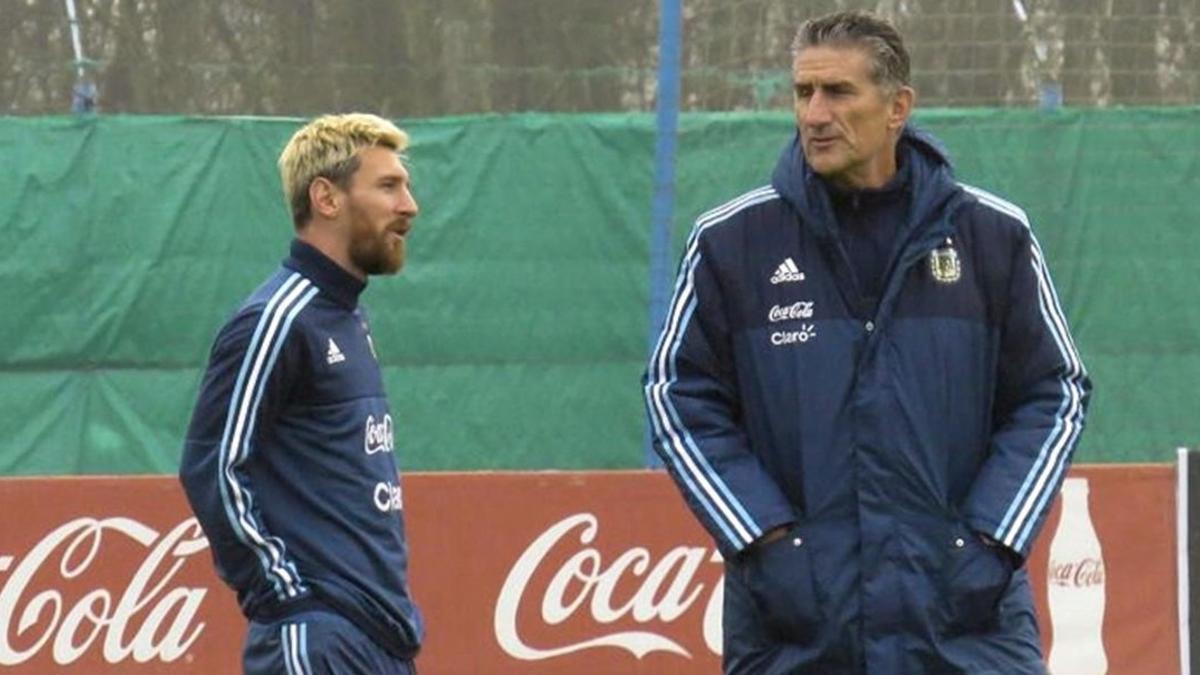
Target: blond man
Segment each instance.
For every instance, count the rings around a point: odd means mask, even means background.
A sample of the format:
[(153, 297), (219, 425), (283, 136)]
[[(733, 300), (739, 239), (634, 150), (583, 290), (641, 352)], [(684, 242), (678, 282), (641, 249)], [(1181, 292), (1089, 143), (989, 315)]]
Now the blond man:
[(187, 435), (179, 477), (209, 541), (218, 574), (236, 593), (249, 625), (243, 656), (245, 673), (292, 675), (317, 673), (410, 674), (423, 636), (423, 620), (409, 592), (402, 490), (393, 451), (393, 425), (367, 318), (358, 301), (369, 275), (396, 274), (404, 265), (407, 235), (418, 212), (401, 155), (409, 143), (406, 133), (373, 114), (323, 116), (294, 133), (278, 163), (296, 234), (289, 255), (278, 270), (245, 300), (215, 339)]

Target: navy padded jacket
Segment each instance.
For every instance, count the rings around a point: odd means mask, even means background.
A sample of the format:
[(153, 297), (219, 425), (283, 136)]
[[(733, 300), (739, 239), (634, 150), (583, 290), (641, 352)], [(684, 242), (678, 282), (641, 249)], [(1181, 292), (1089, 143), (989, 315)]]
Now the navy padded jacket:
[[(976, 610), (966, 556), (979, 554), (981, 532), (1004, 544), (1018, 564), (1028, 552), (1065, 475), (1083, 425), (1090, 388), (1039, 247), (1022, 209), (982, 190), (954, 182), (948, 160), (931, 137), (906, 128), (898, 148), (911, 169), (908, 204), (878, 307), (860, 292), (841, 244), (826, 185), (805, 162), (797, 139), (784, 150), (770, 183), (700, 216), (687, 243), (666, 322), (647, 369), (644, 390), (657, 450), (688, 504), (729, 562), (725, 582), (744, 580), (770, 616), (771, 581), (740, 568), (747, 545), (775, 525), (797, 523), (791, 542), (804, 542), (815, 594), (794, 601), (803, 616), (786, 620), (786, 638), (798, 651), (787, 672), (961, 672), (1023, 672), (1028, 663), (1016, 655), (1006, 670), (1006, 619), (1029, 614), (1017, 642), (1037, 641), (1025, 571), (1017, 570), (1000, 598), (984, 598), (983, 607), (1008, 613), (978, 622), (962, 613)], [(761, 664), (745, 672), (775, 672)]]

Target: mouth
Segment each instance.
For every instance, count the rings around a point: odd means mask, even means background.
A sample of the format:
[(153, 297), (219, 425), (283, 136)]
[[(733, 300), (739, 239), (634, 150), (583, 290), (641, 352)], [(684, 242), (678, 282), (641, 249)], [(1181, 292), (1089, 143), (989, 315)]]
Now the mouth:
[(808, 145), (813, 149), (819, 150), (826, 149), (834, 145), (839, 140), (838, 137), (817, 137), (815, 138), (809, 138)]
[(407, 235), (411, 229), (411, 224), (407, 222), (402, 222), (392, 227), (387, 230), (387, 235), (392, 238), (403, 240)]
[(393, 228), (384, 232), (381, 243), (389, 249), (396, 250), (406, 245), (406, 230), (402, 230)]

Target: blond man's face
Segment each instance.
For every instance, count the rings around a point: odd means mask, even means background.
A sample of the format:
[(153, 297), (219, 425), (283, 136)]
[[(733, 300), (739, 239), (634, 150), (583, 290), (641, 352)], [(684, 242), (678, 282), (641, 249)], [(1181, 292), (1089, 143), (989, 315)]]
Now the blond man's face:
[(369, 147), (359, 152), (360, 167), (351, 177), (345, 190), (346, 204), (345, 214), (350, 262), (365, 275), (395, 274), (403, 268), (406, 255), (406, 238), (419, 211), (417, 203), (410, 191), (409, 174), (395, 151), (385, 147)]

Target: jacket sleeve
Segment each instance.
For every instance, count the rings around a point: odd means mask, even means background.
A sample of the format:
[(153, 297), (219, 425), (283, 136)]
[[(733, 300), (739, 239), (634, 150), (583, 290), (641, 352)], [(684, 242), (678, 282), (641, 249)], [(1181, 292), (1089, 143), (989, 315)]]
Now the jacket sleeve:
[(1041, 250), (1023, 213), (1016, 211), (1013, 215), (1023, 222), (1009, 280), (1009, 290), (1001, 327), (998, 380), (993, 407), (993, 428), (988, 455), (966, 499), (965, 514), (969, 525), (1000, 543), (1024, 560), (1064, 479), (1083, 426), (1092, 387), (1070, 333)]
[(257, 493), (252, 469), (259, 430), (271, 427), (303, 365), (301, 340), (288, 338), (289, 319), (279, 306), (244, 311), (227, 323), (215, 339), (188, 430), (179, 475), (191, 506), (208, 539), (219, 576), (238, 592), (244, 610), (250, 614), (258, 603), (272, 599), (282, 602), (306, 595), (307, 589), (289, 556), (283, 541), (270, 534)]
[(700, 223), (688, 241), (665, 322), (644, 377), (644, 394), (653, 433), (653, 445), (692, 511), (714, 539), (721, 553), (729, 559), (774, 526), (796, 520), (796, 515), (780, 489), (751, 451), (740, 421), (740, 409), (734, 377), (729, 329), (717, 276), (704, 253), (705, 243)]

